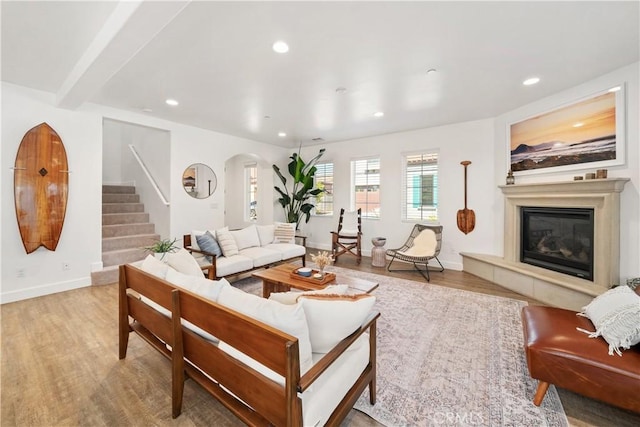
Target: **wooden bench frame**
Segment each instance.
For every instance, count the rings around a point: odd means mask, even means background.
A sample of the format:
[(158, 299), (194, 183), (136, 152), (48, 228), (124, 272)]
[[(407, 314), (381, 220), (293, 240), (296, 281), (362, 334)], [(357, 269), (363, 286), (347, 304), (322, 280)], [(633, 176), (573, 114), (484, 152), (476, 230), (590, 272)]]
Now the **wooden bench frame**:
[[(365, 332), (369, 333), (369, 363), (335, 409), (325, 425), (339, 425), (368, 385), (370, 404), (375, 404), (376, 382), (376, 323), (380, 313), (372, 312), (358, 330), (343, 340), (327, 353), (301, 377), (297, 338), (265, 324), (184, 290), (130, 265), (121, 265), (119, 285), (119, 359), (125, 359), (130, 332), (135, 332), (172, 362), (172, 417), (176, 417), (181, 414), (184, 383), (187, 376), (200, 385), (247, 425), (302, 426), (302, 404), (298, 394), (306, 390)], [(279, 384), (219, 349), (216, 345), (182, 325), (182, 319), (187, 320), (274, 371), (284, 378), (284, 384)], [(140, 294), (170, 311), (171, 317), (161, 313), (141, 300)]]
[(206, 272), (206, 277), (212, 280), (216, 280), (222, 277), (231, 277), (257, 270), (271, 267), (277, 265), (295, 260), (300, 257), (303, 267), (306, 266), (306, 253), (302, 255), (267, 264), (262, 266), (256, 267), (238, 272), (225, 276), (217, 277), (216, 262), (217, 257), (215, 254), (200, 250), (192, 247), (191, 237), (190, 233), (183, 236), (183, 248), (187, 250), (191, 253), (198, 253), (203, 255), (212, 257), (212, 261), (211, 264), (203, 265), (201, 266), (202, 270)]

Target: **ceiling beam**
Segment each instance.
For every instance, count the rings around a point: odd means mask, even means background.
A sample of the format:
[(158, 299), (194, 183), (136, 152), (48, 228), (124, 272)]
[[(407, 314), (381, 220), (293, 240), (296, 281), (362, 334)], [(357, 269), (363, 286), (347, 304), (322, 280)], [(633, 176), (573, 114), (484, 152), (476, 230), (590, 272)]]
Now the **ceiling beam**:
[(57, 106), (70, 109), (76, 109), (85, 102), (105, 84), (108, 80), (130, 60), (185, 8), (192, 0), (181, 0), (166, 2), (136, 0), (138, 1), (120, 1), (115, 9), (65, 80), (57, 94), (56, 100)]

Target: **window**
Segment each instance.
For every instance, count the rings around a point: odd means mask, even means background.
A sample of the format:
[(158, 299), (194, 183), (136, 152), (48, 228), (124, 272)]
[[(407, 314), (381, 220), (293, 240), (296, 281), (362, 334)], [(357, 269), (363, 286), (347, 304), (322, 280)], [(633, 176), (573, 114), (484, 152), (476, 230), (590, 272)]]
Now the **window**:
[(333, 213), (333, 163), (318, 163), (316, 166), (316, 171), (314, 176), (315, 180), (315, 184), (317, 188), (325, 190), (324, 192), (315, 197), (315, 210), (314, 214), (318, 216), (331, 216)]
[(438, 221), (438, 152), (428, 152), (426, 153), (403, 155), (403, 201), (402, 216), (403, 220), (414, 221)]
[(244, 169), (245, 207), (245, 221), (256, 221), (258, 216), (257, 205), (257, 164), (254, 163), (245, 165)]
[(368, 158), (370, 159), (351, 160), (351, 176), (353, 193), (352, 194), (352, 206), (362, 209), (362, 218), (380, 218), (380, 158)]

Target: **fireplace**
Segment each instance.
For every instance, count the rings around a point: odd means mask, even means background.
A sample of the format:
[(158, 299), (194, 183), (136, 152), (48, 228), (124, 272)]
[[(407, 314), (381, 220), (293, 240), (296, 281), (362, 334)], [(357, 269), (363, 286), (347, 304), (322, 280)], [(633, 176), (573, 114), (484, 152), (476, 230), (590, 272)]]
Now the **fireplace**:
[[(504, 196), (504, 255), (462, 253), (464, 270), (547, 304), (578, 311), (595, 297), (619, 282), (620, 224), (620, 195), (629, 178), (611, 178), (576, 181), (530, 183), (499, 186)], [(542, 260), (556, 264), (562, 251), (579, 245), (583, 248), (570, 255), (577, 259), (578, 265), (568, 265), (573, 271), (559, 272), (546, 266), (534, 265), (522, 259), (523, 247), (527, 249), (527, 258), (534, 258), (539, 255), (552, 255)], [(523, 210), (533, 208), (533, 226), (530, 220), (527, 233), (529, 242), (523, 245)], [(544, 235), (557, 236), (555, 249), (551, 248), (536, 249)], [(540, 212), (534, 208), (544, 208), (550, 215), (540, 217)], [(560, 240), (569, 235), (569, 243)]]
[(593, 247), (594, 225), (594, 210), (582, 208), (528, 207), (521, 207), (521, 242), (520, 261), (529, 264), (592, 281), (593, 277)]

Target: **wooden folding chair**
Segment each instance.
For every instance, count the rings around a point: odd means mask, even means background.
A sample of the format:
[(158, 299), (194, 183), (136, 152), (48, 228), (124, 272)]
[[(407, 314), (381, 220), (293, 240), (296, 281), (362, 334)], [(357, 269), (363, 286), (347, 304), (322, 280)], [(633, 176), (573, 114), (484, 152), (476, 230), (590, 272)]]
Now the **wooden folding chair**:
[(339, 256), (347, 253), (353, 255), (357, 258), (357, 263), (360, 263), (362, 257), (361, 252), (361, 208), (347, 213), (343, 207), (340, 212), (339, 222), (337, 231), (332, 231), (332, 257), (336, 263)]

